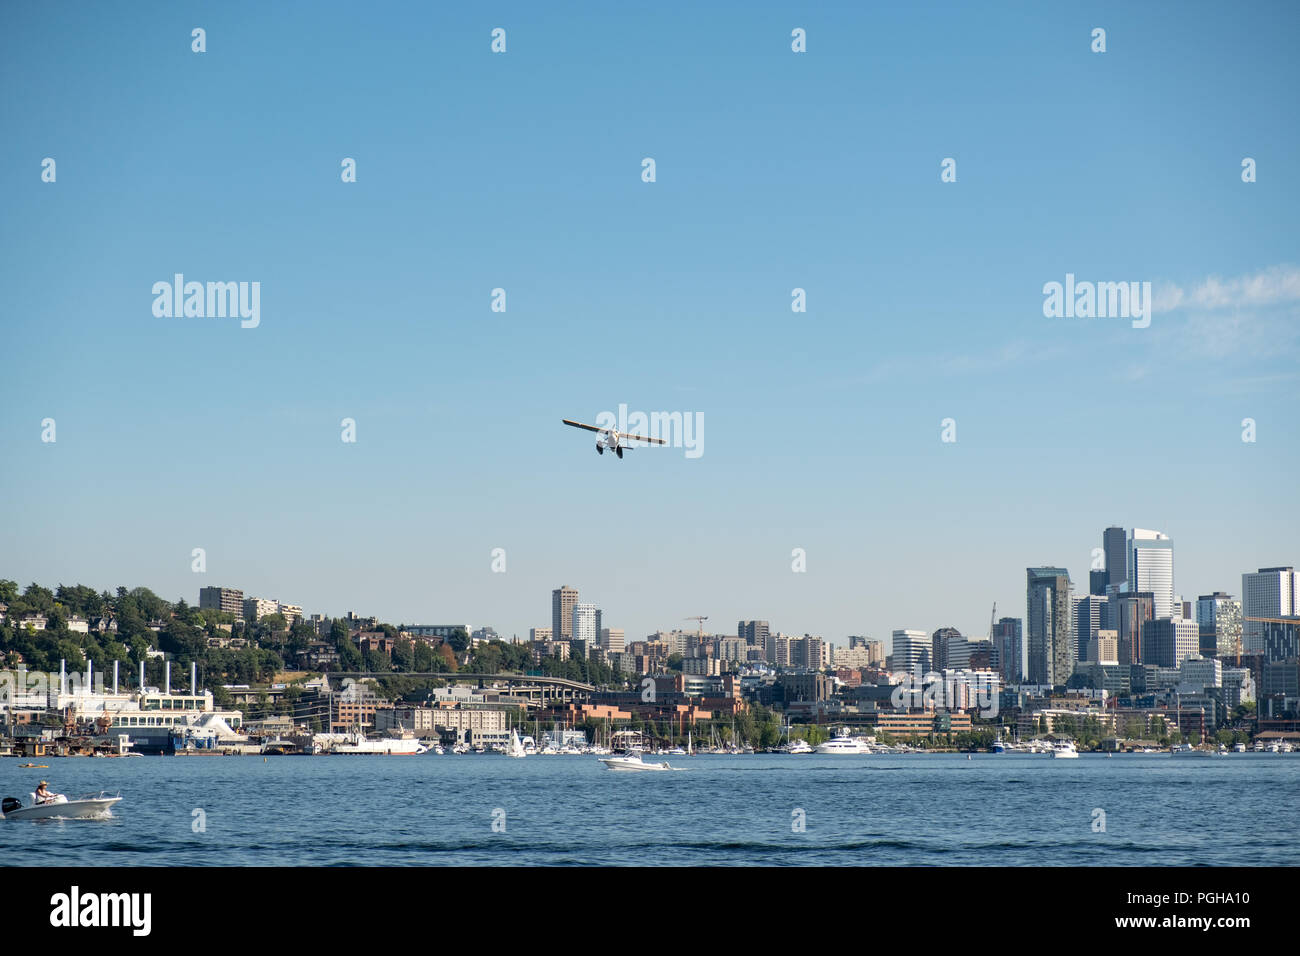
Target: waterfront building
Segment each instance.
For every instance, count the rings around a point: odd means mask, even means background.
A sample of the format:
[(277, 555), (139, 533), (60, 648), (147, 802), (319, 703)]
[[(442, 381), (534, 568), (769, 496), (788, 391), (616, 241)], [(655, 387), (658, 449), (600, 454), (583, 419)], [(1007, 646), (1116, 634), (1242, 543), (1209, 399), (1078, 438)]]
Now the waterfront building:
[(969, 713), (920, 709), (905, 711), (883, 710), (879, 713), (875, 727), (878, 732), (887, 733), (897, 737), (908, 737), (913, 736), (924, 737), (933, 734), (950, 734), (969, 733), (971, 729), (971, 717)]
[(1072, 672), (1076, 657), (1074, 639), (1071, 626), (1071, 585), (1067, 569), (1056, 567), (1027, 567), (1028, 667), (1029, 682), (1054, 686), (1065, 684)]

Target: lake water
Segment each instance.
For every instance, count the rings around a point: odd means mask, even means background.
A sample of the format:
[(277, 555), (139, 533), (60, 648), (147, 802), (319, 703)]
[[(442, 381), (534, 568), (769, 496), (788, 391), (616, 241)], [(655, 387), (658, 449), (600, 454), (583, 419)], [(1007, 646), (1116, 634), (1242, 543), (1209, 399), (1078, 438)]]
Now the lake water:
[[(148, 757), (136, 759), (46, 759), (49, 769), (20, 769), (16, 759), (0, 760), (0, 793), (24, 799), (41, 778), (68, 795), (99, 789), (121, 790), (124, 799), (107, 821), (0, 821), (0, 864), (36, 866), (194, 865), (708, 865), (1300, 865), (1300, 755), (1246, 754), (1212, 758), (1175, 758), (1165, 755), (1084, 756), (1067, 762), (1045, 756), (976, 754), (891, 756), (722, 756), (666, 758), (684, 772), (616, 774), (590, 757), (535, 756), (518, 761), (499, 756), (343, 757)], [(194, 832), (196, 808), (204, 813), (206, 831)]]

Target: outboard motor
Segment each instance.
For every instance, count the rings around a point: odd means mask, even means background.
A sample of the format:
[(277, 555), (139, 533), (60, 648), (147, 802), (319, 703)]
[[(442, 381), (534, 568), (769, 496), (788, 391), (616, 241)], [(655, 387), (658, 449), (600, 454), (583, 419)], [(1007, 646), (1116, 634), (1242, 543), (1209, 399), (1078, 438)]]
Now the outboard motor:
[(0, 811), (6, 815), (21, 808), (21, 803), (18, 799), (11, 797), (5, 797), (0, 803)]

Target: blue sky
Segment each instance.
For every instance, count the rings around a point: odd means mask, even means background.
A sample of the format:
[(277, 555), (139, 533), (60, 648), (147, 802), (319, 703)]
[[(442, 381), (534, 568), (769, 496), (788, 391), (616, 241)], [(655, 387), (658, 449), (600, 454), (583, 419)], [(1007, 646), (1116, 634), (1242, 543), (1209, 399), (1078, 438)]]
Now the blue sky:
[[(1154, 527), (1173, 537), (1178, 592), (1239, 591), (1242, 571), (1298, 561), (1300, 306), (1295, 45), (1300, 9), (1281, 2), (1241, 11), (1215, 4), (806, 5), (394, 5), (165, 3), (131, 7), (6, 5), (0, 37), (2, 327), (0, 575), (26, 582), (148, 585), (170, 600), (221, 584), (335, 615), (351, 610), (403, 622), (490, 624), (507, 635), (550, 624), (550, 589), (568, 583), (634, 637), (708, 613), (710, 628), (730, 633), (742, 616), (829, 638), (949, 625), (984, 635), (990, 611), (1023, 617), (1026, 565), (1065, 565), (1080, 588), (1105, 525)], [(703, 415), (704, 455), (649, 448), (612, 461), (560, 418), (590, 421), (619, 407)], [(1166, 308), (1143, 330), (1121, 319), (1045, 319), (1042, 286), (1069, 273), (1091, 281), (1151, 281)], [(181, 271), (189, 280), (261, 282), (261, 326), (226, 318), (155, 318), (151, 287)], [(808, 53), (790, 52), (792, 28), (806, 29)], [(357, 183), (340, 182), (342, 158), (356, 158)], [(507, 53), (490, 52), (492, 28), (507, 30)], [(207, 574), (189, 570), (194, 547), (207, 550)], [(957, 182), (939, 182), (944, 157), (957, 160)], [(357, 443), (339, 440), (343, 417), (357, 421)], [(1090, 52), (1092, 28), (1106, 29), (1107, 52)], [(793, 288), (807, 290), (807, 313), (791, 313)], [(1257, 182), (1241, 182), (1242, 157), (1257, 161)], [(207, 30), (207, 52), (191, 52), (192, 28)], [(491, 572), (491, 549), (506, 549), (507, 572)], [(940, 442), (940, 420), (952, 417), (958, 441)], [(42, 419), (56, 419), (57, 442), (40, 441)], [(57, 182), (41, 182), (43, 158), (57, 160)], [(795, 547), (807, 551), (807, 573), (790, 571)], [(657, 182), (641, 181), (642, 158), (655, 158)], [(507, 290), (507, 312), (489, 310), (496, 287)], [(1257, 442), (1240, 440), (1245, 417), (1257, 421)]]

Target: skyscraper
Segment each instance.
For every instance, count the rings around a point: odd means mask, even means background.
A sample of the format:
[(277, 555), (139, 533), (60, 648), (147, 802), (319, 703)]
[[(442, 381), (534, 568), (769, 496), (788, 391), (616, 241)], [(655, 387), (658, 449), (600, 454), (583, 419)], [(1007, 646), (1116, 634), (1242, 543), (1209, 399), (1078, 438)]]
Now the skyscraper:
[(932, 670), (941, 671), (954, 666), (951, 660), (950, 650), (955, 643), (963, 640), (962, 634), (958, 629), (951, 627), (944, 627), (935, 631), (931, 638)]
[(912, 675), (918, 668), (923, 676), (932, 669), (932, 647), (931, 638), (922, 630), (900, 629), (892, 631), (891, 640), (891, 651), (892, 667), (894, 671), (904, 671)]
[(766, 649), (770, 629), (768, 621), (751, 620), (747, 621), (743, 620), (738, 622), (737, 637), (750, 646), (755, 646)]
[(1075, 647), (1071, 624), (1071, 586), (1067, 569), (1058, 567), (1027, 568), (1028, 667), (1029, 682), (1054, 686), (1064, 685), (1071, 675), (1075, 661)]
[(1300, 581), (1294, 569), (1289, 567), (1260, 568), (1257, 572), (1242, 574), (1243, 651), (1252, 653), (1263, 652), (1265, 624), (1249, 618), (1270, 617), (1274, 618), (1287, 617), (1300, 613)]
[(1105, 625), (1105, 598), (1092, 594), (1075, 599), (1074, 608), (1076, 660), (1087, 660), (1089, 649), (1096, 640), (1098, 630)]
[(1241, 602), (1234, 600), (1231, 595), (1217, 590), (1214, 594), (1197, 596), (1195, 615), (1200, 630), (1200, 651), (1203, 656), (1226, 660), (1239, 652), (1242, 635), (1242, 609)]
[(1106, 569), (1106, 585), (1122, 585), (1127, 579), (1127, 536), (1124, 528), (1112, 526), (1105, 529), (1103, 536), (1103, 546)]
[(566, 641), (572, 639), (573, 606), (577, 603), (579, 592), (567, 586), (563, 586), (552, 591), (552, 639), (556, 641)]
[(1113, 609), (1109, 617), (1118, 636), (1118, 660), (1121, 665), (1150, 663), (1145, 646), (1145, 632), (1147, 624), (1153, 619), (1153, 595), (1149, 592), (1115, 594), (1109, 598), (1109, 606)]
[(997, 662), (996, 667), (1004, 679), (1009, 682), (1019, 682), (1025, 678), (1026, 652), (1022, 619), (1004, 617), (995, 624), (993, 641)]
[(1181, 612), (1175, 608), (1173, 553), (1172, 542), (1167, 535), (1153, 530), (1133, 528), (1128, 537), (1127, 564), (1127, 582), (1129, 591), (1141, 592), (1148, 591), (1154, 595), (1154, 618), (1170, 617), (1181, 617)]
[(572, 612), (572, 618), (571, 641), (584, 641), (584, 649), (588, 650), (597, 644), (597, 638), (600, 632), (600, 612), (596, 605), (591, 603), (578, 603), (573, 605)]
[(1154, 619), (1146, 624), (1146, 641), (1147, 649), (1143, 663), (1166, 667), (1179, 667), (1184, 659), (1193, 655), (1199, 655), (1199, 626), (1195, 620), (1165, 617)]

